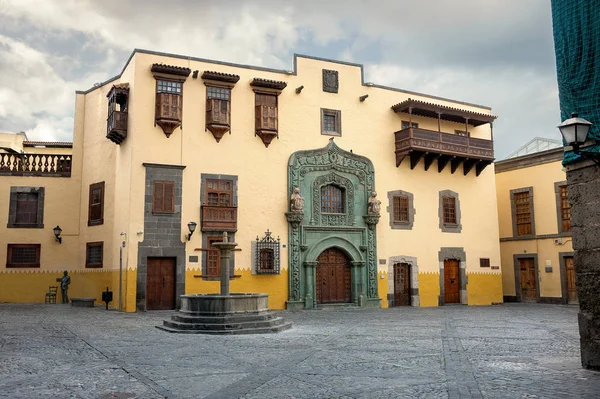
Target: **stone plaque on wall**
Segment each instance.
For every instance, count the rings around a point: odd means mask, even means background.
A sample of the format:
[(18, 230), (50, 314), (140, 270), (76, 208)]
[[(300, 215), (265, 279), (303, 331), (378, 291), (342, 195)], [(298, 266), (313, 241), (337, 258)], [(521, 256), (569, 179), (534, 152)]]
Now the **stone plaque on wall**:
[(334, 70), (323, 69), (323, 91), (333, 93), (338, 93), (338, 88), (339, 84), (338, 77), (338, 72)]

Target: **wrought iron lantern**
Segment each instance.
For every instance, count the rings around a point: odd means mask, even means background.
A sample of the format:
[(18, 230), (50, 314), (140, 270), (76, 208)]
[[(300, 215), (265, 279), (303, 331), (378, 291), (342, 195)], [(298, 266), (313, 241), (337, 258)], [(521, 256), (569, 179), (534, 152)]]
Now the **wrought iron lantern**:
[(53, 232), (55, 236), (56, 241), (60, 242), (59, 243), (59, 244), (62, 243), (62, 237), (60, 237), (61, 233), (62, 233), (62, 229), (57, 225), (53, 230)]
[(567, 146), (571, 146), (575, 154), (587, 159), (591, 159), (596, 165), (600, 165), (600, 153), (583, 150), (580, 148), (587, 140), (589, 130), (592, 125), (592, 123), (583, 118), (579, 118), (577, 113), (573, 113), (570, 118), (561, 123), (558, 127)]
[(186, 237), (187, 241), (190, 241), (191, 237), (196, 229), (197, 223), (193, 222), (189, 222), (187, 226), (188, 226), (189, 232), (185, 237)]

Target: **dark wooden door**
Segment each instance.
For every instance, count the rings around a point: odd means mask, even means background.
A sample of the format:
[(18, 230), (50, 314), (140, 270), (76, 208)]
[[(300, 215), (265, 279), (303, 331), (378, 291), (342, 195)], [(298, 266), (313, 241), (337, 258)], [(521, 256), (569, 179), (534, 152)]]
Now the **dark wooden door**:
[(521, 290), (521, 300), (524, 302), (537, 302), (537, 282), (535, 270), (535, 263), (533, 258), (525, 258), (523, 259), (519, 259), (520, 272)]
[(444, 261), (444, 304), (456, 303), (460, 303), (460, 295), (459, 272), (459, 260), (450, 259)]
[(330, 248), (321, 253), (317, 259), (318, 265), (316, 269), (316, 297), (317, 303), (342, 303), (351, 301), (351, 272), (348, 258), (341, 250), (334, 248)]
[(148, 258), (147, 263), (147, 310), (171, 310), (175, 308), (175, 258)]
[(394, 306), (410, 306), (410, 266), (405, 263), (397, 263), (393, 265), (394, 281)]
[(566, 274), (567, 296), (568, 303), (573, 304), (578, 304), (578, 298), (576, 288), (575, 280), (575, 276), (574, 257), (565, 257)]

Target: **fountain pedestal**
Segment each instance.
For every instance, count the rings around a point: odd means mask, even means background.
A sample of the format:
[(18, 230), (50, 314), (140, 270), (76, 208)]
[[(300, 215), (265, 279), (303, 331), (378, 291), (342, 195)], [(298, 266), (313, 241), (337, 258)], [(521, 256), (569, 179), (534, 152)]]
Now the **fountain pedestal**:
[(230, 253), (238, 244), (228, 242), (226, 231), (223, 235), (223, 242), (212, 244), (220, 250), (221, 268), (221, 275), (220, 294), (200, 294), (180, 295), (181, 307), (169, 320), (165, 320), (162, 326), (156, 326), (162, 330), (176, 333), (205, 334), (252, 334), (278, 332), (291, 328), (291, 324), (268, 310), (268, 295), (257, 293), (229, 293)]

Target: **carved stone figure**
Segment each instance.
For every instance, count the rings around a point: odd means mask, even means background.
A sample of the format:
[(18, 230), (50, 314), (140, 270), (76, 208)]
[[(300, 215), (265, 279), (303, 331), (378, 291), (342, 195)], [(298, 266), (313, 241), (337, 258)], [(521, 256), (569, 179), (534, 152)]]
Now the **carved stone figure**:
[(377, 194), (376, 192), (372, 192), (370, 198), (369, 196), (368, 205), (368, 214), (371, 215), (380, 215), (381, 207), (381, 201), (376, 198)]
[(291, 194), (290, 204), (290, 208), (292, 212), (303, 212), (304, 204), (304, 199), (300, 194), (300, 190), (298, 187), (294, 188), (292, 196)]
[(61, 285), (62, 303), (67, 303), (69, 302), (68, 293), (68, 287), (70, 283), (70, 276), (69, 276), (67, 271), (65, 270), (63, 276), (60, 281)]

